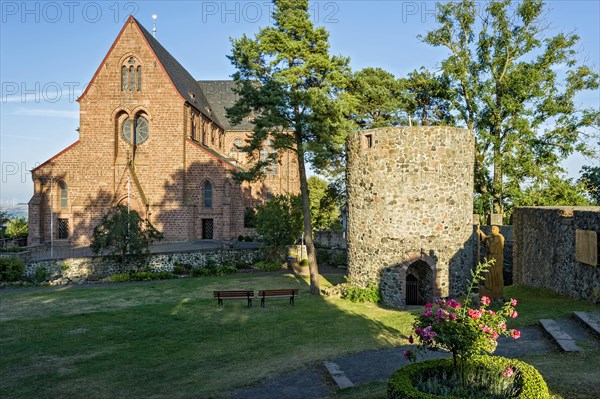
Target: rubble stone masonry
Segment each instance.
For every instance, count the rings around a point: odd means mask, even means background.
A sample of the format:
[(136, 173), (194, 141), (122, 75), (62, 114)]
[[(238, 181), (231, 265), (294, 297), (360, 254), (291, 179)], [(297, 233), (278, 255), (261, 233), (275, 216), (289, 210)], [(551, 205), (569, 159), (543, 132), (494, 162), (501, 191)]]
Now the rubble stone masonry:
[(350, 277), (364, 284), (369, 281), (379, 283), (385, 304), (400, 306), (407, 304), (405, 284), (408, 273), (416, 277), (425, 300), (452, 295), (462, 292), (473, 261), (473, 228), (472, 223), (474, 139), (472, 131), (450, 127), (392, 127), (354, 132), (349, 139), (347, 181), (349, 201), (348, 240), (348, 264)]

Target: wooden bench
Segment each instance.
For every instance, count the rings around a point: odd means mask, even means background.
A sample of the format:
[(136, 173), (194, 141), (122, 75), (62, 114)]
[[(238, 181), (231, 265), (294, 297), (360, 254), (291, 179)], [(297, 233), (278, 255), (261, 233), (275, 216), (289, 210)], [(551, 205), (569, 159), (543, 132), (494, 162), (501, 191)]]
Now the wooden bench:
[(248, 304), (248, 308), (252, 306), (252, 300), (254, 297), (254, 290), (228, 290), (226, 291), (213, 291), (214, 298), (217, 299), (219, 307), (223, 305), (223, 299), (246, 299)]
[(268, 298), (281, 299), (285, 299), (289, 298), (289, 304), (293, 306), (295, 297), (298, 296), (299, 289), (277, 289), (273, 290), (262, 290), (258, 291), (258, 296), (256, 297), (261, 299), (261, 307), (265, 307), (265, 299)]

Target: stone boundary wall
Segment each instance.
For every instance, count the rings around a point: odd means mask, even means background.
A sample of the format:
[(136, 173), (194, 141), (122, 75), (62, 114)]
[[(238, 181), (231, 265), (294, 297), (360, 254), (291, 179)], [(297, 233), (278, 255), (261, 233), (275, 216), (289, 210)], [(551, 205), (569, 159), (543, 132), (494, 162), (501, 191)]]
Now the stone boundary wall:
[[(26, 267), (24, 275), (28, 277), (33, 277), (38, 269), (46, 268), (50, 280), (61, 278), (70, 280), (74, 282), (93, 281), (98, 281), (115, 274), (123, 273), (140, 268), (140, 262), (132, 261), (122, 265), (117, 262), (108, 260), (100, 257), (57, 259), (30, 263)], [(235, 265), (241, 263), (249, 265), (263, 258), (263, 252), (259, 249), (253, 249), (241, 250), (230, 249), (224, 250), (170, 253), (160, 254), (151, 254), (145, 266), (147, 271), (156, 272), (173, 272), (175, 265), (190, 265), (193, 269), (204, 268), (210, 264), (221, 265)]]
[(321, 246), (326, 247), (330, 247), (347, 248), (346, 231), (337, 231), (328, 230), (324, 231), (318, 231), (314, 233), (314, 241)]
[(575, 298), (600, 303), (600, 267), (588, 265), (576, 261), (575, 238), (577, 229), (593, 230), (600, 234), (600, 207), (520, 207), (515, 210), (513, 218), (514, 244), (513, 249), (513, 275), (514, 283), (543, 288), (549, 288), (559, 293)]

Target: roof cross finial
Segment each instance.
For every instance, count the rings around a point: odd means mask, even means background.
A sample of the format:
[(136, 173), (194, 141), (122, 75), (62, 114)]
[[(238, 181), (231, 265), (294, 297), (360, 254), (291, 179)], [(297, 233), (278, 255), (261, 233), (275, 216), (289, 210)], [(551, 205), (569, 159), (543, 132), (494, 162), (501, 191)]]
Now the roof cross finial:
[(157, 15), (155, 14), (152, 15), (153, 23), (153, 30), (152, 28), (153, 33), (153, 37), (156, 38), (156, 30), (157, 32), (156, 25)]

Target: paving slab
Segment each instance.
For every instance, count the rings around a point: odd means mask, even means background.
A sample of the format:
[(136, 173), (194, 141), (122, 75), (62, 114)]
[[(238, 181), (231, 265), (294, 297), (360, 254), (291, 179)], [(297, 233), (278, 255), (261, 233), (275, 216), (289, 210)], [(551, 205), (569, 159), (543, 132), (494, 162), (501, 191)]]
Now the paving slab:
[(600, 312), (586, 312), (574, 311), (573, 314), (575, 318), (583, 324), (598, 338), (600, 338)]
[(542, 327), (552, 338), (564, 352), (578, 352), (583, 349), (577, 345), (574, 337), (569, 334), (573, 331), (567, 331), (564, 327), (564, 323), (560, 323), (554, 319), (540, 319), (540, 323)]
[(514, 358), (524, 354), (542, 354), (552, 352), (556, 350), (553, 344), (544, 333), (541, 327), (537, 326), (529, 326), (520, 329), (521, 334), (519, 339), (514, 339), (509, 337), (501, 336), (498, 340), (498, 347), (494, 354), (495, 355), (501, 356), (509, 358)]
[(347, 377), (343, 371), (342, 371), (337, 363), (330, 361), (324, 361), (323, 363), (326, 368), (337, 385), (339, 389), (344, 389), (349, 388), (355, 386)]

